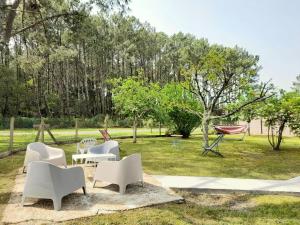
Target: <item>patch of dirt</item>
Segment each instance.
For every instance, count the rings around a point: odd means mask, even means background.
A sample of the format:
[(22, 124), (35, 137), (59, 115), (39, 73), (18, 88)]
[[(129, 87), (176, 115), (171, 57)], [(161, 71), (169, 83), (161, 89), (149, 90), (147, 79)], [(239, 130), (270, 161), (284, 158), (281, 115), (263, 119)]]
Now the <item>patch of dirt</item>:
[(257, 205), (252, 201), (250, 201), (249, 196), (250, 195), (238, 193), (227, 194), (219, 193), (207, 193), (183, 191), (177, 191), (177, 193), (183, 197), (186, 201), (196, 205), (203, 206), (213, 207), (214, 206), (220, 207), (224, 207), (228, 208), (232, 210), (246, 210), (254, 207)]

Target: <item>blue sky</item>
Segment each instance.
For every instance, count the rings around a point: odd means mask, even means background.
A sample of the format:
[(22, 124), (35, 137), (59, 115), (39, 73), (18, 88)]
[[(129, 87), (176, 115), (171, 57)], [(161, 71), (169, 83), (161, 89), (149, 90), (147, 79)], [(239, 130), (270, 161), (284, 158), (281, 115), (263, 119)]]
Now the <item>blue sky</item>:
[(217, 43), (229, 46), (237, 45), (246, 49), (251, 53), (260, 56), (260, 64), (263, 68), (260, 72), (261, 80), (266, 81), (271, 79), (274, 84), (280, 88), (289, 90), (296, 76), (300, 71), (300, 0), (132, 0), (130, 4), (131, 11), (129, 14), (137, 17), (142, 21), (147, 21), (159, 31), (162, 31), (170, 35), (180, 31), (193, 34), (198, 37), (203, 37), (208, 39), (210, 43)]

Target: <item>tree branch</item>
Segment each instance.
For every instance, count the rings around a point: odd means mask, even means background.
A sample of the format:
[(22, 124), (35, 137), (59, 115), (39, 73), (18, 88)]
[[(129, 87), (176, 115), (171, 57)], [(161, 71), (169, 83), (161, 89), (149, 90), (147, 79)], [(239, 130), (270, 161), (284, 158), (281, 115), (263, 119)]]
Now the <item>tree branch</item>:
[(255, 103), (263, 101), (273, 96), (275, 94), (272, 94), (268, 96), (265, 95), (269, 92), (270, 88), (267, 87), (268, 82), (264, 84), (261, 90), (259, 97), (257, 97), (243, 104), (234, 110), (226, 114), (218, 116), (215, 116), (211, 117), (211, 119), (224, 118), (228, 117), (235, 114), (236, 113), (240, 111), (247, 106), (252, 104)]
[(11, 36), (11, 37), (23, 32), (36, 26), (48, 20), (65, 16), (75, 15), (75, 12), (70, 12), (72, 13), (65, 13), (57, 14), (52, 16), (46, 17), (38, 21), (37, 21), (34, 23), (19, 30), (14, 32)]
[(3, 37), (4, 35), (4, 43), (8, 43), (9, 40), (11, 36), (13, 24), (15, 18), (17, 14), (17, 12), (15, 11), (18, 7), (20, 3), (20, 0), (15, 0), (11, 6), (10, 12), (9, 12), (6, 20), (5, 31)]
[(203, 103), (205, 109), (208, 109), (208, 107), (206, 103), (205, 99), (201, 92), (200, 85), (199, 87), (198, 78), (197, 80), (198, 75), (196, 73), (195, 75), (194, 82), (196, 82), (197, 87), (198, 91), (197, 95), (200, 96), (201, 99)]
[(224, 79), (223, 85), (222, 86), (215, 96), (214, 97), (212, 103), (210, 107), (210, 111), (212, 111), (214, 109), (217, 102), (219, 98), (225, 89), (227, 85), (228, 85), (231, 78), (232, 76), (233, 78), (233, 74), (232, 73), (229, 77), (229, 79)]

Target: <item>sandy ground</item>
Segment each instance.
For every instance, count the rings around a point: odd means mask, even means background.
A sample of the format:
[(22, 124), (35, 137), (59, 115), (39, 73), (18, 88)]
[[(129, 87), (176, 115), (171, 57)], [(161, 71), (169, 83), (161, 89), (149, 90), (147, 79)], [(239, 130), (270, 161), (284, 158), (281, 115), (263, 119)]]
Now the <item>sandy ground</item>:
[(62, 203), (62, 209), (58, 211), (53, 210), (53, 204), (51, 200), (39, 199), (27, 199), (24, 207), (21, 206), (21, 199), (26, 175), (21, 173), (21, 169), (16, 178), (16, 182), (8, 204), (5, 209), (2, 220), (3, 223), (30, 224), (43, 224), (63, 221), (100, 214), (107, 214), (119, 211), (126, 210), (174, 201), (181, 201), (182, 197), (178, 196), (174, 192), (167, 188), (163, 188), (157, 180), (151, 176), (144, 174), (144, 179), (145, 183), (143, 188), (140, 184), (128, 185), (125, 196), (118, 193), (118, 186), (99, 182), (94, 189), (92, 186), (92, 179), (95, 168), (93, 167), (84, 167), (85, 172), (87, 189), (87, 195), (83, 195), (81, 189), (74, 193), (63, 198)]

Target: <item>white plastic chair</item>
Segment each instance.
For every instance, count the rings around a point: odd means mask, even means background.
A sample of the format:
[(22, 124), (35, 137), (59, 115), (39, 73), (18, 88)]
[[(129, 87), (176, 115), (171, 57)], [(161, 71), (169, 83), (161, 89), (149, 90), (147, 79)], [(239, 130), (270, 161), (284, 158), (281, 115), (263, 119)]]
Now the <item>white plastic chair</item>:
[(120, 159), (119, 152), (119, 144), (118, 142), (113, 140), (109, 140), (100, 145), (93, 146), (89, 148), (88, 149), (88, 153), (93, 154), (107, 154), (111, 153), (115, 155), (116, 155), (116, 160), (118, 160)]
[(81, 153), (82, 154), (87, 153), (88, 149), (89, 148), (93, 146), (97, 143), (97, 140), (94, 138), (84, 138), (86, 139), (82, 139), (79, 144), (78, 142), (77, 145), (77, 153)]
[(54, 206), (54, 210), (61, 210), (61, 201), (63, 197), (83, 187), (84, 194), (86, 194), (86, 187), (84, 173), (83, 169), (81, 167), (65, 168), (61, 168), (47, 162), (37, 161), (29, 163), (28, 167), (22, 199), (22, 206), (24, 206), (25, 197), (49, 199), (52, 199)]
[(55, 165), (67, 167), (66, 159), (64, 150), (57, 148), (51, 147), (40, 142), (35, 142), (27, 145), (27, 148), (24, 163), (23, 172), (30, 162), (37, 161), (42, 161), (49, 162)]
[(140, 182), (143, 184), (143, 174), (141, 158), (141, 154), (133, 154), (118, 161), (104, 161), (98, 164), (94, 177), (94, 181), (93, 186), (94, 188), (97, 181), (103, 181), (112, 183), (118, 185), (120, 194), (124, 194), (126, 190), (126, 186), (133, 183)]

